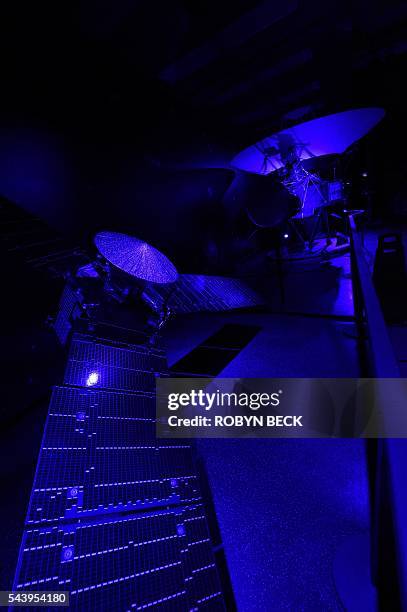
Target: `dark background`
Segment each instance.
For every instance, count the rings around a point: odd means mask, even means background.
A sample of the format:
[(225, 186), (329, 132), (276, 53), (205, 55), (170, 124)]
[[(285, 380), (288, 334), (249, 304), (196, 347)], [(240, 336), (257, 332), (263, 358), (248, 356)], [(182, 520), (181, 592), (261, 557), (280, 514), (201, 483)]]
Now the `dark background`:
[(326, 2), (291, 0), (287, 2), (234, 0), (221, 2), (126, 0), (96, 2), (87, 0), (76, 5), (53, 3), (5, 3), (0, 41), (2, 73), (0, 160), (0, 193), (43, 217), (58, 229), (76, 234), (85, 243), (100, 228), (124, 230), (152, 242), (172, 257), (182, 273), (205, 270), (208, 239), (219, 240), (224, 228), (220, 202), (233, 176), (227, 164), (237, 151), (276, 130), (317, 116), (360, 106), (383, 106), (387, 112), (386, 120), (362, 143), (348, 170), (357, 184), (361, 169), (369, 170), (368, 189), (375, 216), (406, 215), (406, 102), (405, 74), (407, 9), (405, 3), (394, 0), (384, 2), (363, 0)]

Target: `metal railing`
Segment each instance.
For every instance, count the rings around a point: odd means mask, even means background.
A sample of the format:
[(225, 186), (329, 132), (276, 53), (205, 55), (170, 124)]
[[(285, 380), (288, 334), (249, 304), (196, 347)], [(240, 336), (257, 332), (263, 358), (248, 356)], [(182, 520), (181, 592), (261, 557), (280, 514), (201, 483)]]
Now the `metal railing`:
[[(372, 542), (371, 559), (372, 579), (378, 589), (379, 603), (380, 609), (407, 610), (407, 439), (384, 439), (368, 440), (368, 454), (370, 466), (371, 499), (372, 503)], [(367, 262), (362, 241), (356, 223), (354, 215), (350, 214), (349, 221), (355, 317), (358, 329), (359, 343), (364, 370), (363, 375), (379, 378), (400, 378), (400, 369), (389, 336), (387, 327), (373, 283), (371, 271)], [(386, 417), (384, 413), (384, 429), (386, 429)]]

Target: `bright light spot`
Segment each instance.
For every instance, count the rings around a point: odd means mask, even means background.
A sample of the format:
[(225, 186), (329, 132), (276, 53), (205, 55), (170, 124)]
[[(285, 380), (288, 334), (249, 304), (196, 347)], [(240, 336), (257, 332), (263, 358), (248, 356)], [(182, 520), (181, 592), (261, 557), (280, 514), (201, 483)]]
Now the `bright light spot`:
[(288, 239), (289, 235), (286, 233), (283, 235), (284, 239)]
[(99, 376), (98, 372), (91, 372), (88, 377), (86, 383), (87, 386), (92, 386), (98, 383)]
[(185, 536), (186, 533), (185, 526), (181, 524), (177, 525), (177, 532), (178, 536)]
[(363, 172), (362, 175), (362, 177), (366, 178), (368, 175), (368, 173), (367, 172)]

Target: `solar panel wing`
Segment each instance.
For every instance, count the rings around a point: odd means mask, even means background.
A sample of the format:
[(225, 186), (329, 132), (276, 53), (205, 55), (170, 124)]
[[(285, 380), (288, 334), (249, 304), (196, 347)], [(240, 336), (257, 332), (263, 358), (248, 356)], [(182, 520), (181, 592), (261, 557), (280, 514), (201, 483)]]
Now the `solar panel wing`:
[(175, 440), (156, 440), (155, 435), (155, 377), (157, 372), (166, 373), (166, 362), (162, 351), (74, 334), (63, 385), (54, 388), (49, 407), (16, 573), (14, 590), (69, 590), (71, 610), (146, 610), (155, 607), (167, 610), (218, 609), (223, 603), (191, 446)]

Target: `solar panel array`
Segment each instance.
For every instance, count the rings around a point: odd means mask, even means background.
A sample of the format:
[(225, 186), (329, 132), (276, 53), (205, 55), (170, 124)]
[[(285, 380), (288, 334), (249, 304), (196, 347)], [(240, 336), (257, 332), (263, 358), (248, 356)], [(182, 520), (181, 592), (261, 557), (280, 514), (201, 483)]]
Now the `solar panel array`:
[(74, 334), (72, 341), (63, 385), (54, 388), (50, 404), (23, 536), (14, 586), (14, 590), (70, 590), (70, 609), (75, 610), (148, 610), (155, 607), (164, 610), (225, 610), (191, 447), (176, 440), (156, 440), (155, 435), (155, 375), (166, 375), (165, 354), (159, 350), (98, 339), (88, 335)]
[(0, 244), (5, 251), (14, 256), (26, 265), (39, 271), (44, 271), (52, 276), (63, 277), (69, 272), (88, 262), (89, 258), (82, 249), (57, 233), (39, 218), (22, 209), (0, 195)]
[(64, 346), (67, 342), (73, 326), (73, 322), (75, 315), (75, 311), (79, 316), (80, 306), (80, 297), (73, 286), (69, 283), (66, 283), (60, 299), (58, 312), (55, 319), (54, 325), (54, 329), (59, 341)]
[(172, 289), (155, 285), (148, 285), (144, 292), (150, 304), (154, 305), (157, 310), (161, 309), (164, 303), (168, 298), (168, 305), (174, 313), (202, 312), (207, 311), (211, 312), (223, 311), (241, 308), (250, 308), (264, 304), (264, 299), (240, 279), (216, 276), (181, 274)]

